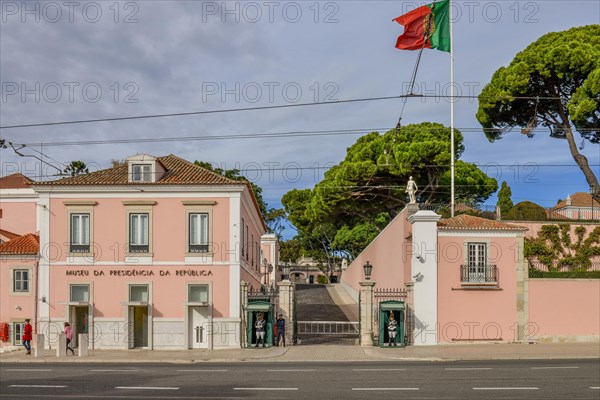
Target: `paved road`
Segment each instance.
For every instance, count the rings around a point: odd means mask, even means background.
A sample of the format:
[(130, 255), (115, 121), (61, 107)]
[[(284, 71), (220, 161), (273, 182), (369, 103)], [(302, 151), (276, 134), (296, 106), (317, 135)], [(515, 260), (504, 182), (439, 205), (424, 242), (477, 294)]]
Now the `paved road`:
[(384, 398), (401, 399), (571, 399), (600, 399), (600, 359), (583, 360), (543, 360), (459, 362), (382, 362), (342, 363), (338, 362), (268, 363), (121, 364), (100, 363), (92, 364), (17, 364), (1, 363), (0, 368), (0, 399), (45, 398), (70, 399), (156, 399), (346, 399)]

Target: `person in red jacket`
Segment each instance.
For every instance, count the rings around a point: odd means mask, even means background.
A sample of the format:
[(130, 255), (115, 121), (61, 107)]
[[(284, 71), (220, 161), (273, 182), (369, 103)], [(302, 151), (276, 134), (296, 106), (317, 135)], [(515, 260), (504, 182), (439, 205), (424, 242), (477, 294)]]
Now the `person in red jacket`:
[(24, 331), (21, 340), (23, 345), (26, 349), (27, 350), (26, 355), (30, 355), (31, 353), (31, 345), (30, 343), (32, 339), (32, 326), (30, 323), (30, 319), (25, 319), (26, 323), (24, 327)]

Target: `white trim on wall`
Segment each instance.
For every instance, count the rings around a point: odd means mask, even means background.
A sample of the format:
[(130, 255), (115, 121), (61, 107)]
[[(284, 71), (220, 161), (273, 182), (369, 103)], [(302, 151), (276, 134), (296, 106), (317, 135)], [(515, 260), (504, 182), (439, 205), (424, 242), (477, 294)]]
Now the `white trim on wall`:
[(497, 238), (512, 238), (516, 237), (524, 231), (505, 232), (491, 231), (481, 230), (447, 231), (438, 229), (438, 237), (465, 237), (472, 238), (476, 237)]
[(229, 201), (230, 213), (229, 212), (230, 235), (229, 243), (230, 243), (229, 257), (230, 269), (229, 277), (230, 281), (229, 290), (229, 297), (230, 301), (229, 318), (241, 318), (240, 303), (240, 284), (241, 280), (240, 249), (238, 245), (240, 237), (241, 213), (241, 193), (231, 193)]

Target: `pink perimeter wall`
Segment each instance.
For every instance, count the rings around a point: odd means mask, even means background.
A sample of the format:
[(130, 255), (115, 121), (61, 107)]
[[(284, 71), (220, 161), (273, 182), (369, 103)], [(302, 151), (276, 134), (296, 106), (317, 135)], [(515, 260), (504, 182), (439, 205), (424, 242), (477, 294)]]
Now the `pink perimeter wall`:
[[(91, 297), (90, 301), (94, 303), (94, 317), (124, 318), (126, 309), (121, 303), (128, 301), (128, 284), (150, 284), (154, 317), (175, 318), (184, 318), (185, 304), (187, 300), (187, 284), (203, 284), (212, 283), (212, 297), (213, 307), (212, 314), (213, 318), (229, 317), (229, 266), (140, 266), (134, 265), (130, 267), (118, 266), (100, 266), (72, 267), (51, 265), (50, 277), (52, 298), (50, 300), (51, 317), (65, 318), (65, 306), (60, 303), (69, 301), (69, 285), (78, 283), (91, 285)], [(136, 272), (138, 276), (128, 276), (124, 274)], [(143, 276), (151, 272), (155, 274), (151, 276)]]
[[(439, 260), (438, 265), (438, 322), (439, 342), (445, 342), (502, 339), (502, 341), (516, 341), (517, 301), (516, 278), (516, 264), (514, 251), (516, 238), (512, 237), (506, 238), (486, 237), (483, 231), (480, 237), (438, 237)], [(498, 270), (499, 290), (487, 289), (468, 289), (460, 284), (460, 266), (466, 263), (467, 256), (464, 252), (464, 243), (489, 240), (489, 263), (497, 265)]]
[(403, 210), (369, 245), (348, 267), (342, 274), (341, 282), (359, 292), (359, 282), (364, 281), (364, 273), (363, 266), (368, 260), (373, 266), (371, 280), (377, 283), (375, 288), (393, 288), (404, 289), (405, 282), (410, 281), (411, 245), (412, 241), (406, 238), (412, 233), (412, 226), (406, 219), (406, 210)]
[(529, 279), (529, 319), (531, 326), (529, 336), (535, 337), (540, 336), (573, 336), (600, 335), (600, 279)]

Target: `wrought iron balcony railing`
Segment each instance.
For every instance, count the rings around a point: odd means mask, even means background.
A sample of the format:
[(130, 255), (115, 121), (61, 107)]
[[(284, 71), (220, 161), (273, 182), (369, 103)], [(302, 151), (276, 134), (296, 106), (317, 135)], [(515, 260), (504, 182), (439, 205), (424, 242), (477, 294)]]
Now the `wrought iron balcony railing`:
[(462, 265), (460, 269), (460, 275), (461, 283), (479, 283), (483, 284), (496, 283), (498, 282), (498, 273), (496, 265), (482, 264), (469, 264), (465, 265)]

